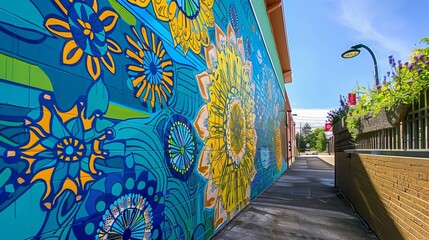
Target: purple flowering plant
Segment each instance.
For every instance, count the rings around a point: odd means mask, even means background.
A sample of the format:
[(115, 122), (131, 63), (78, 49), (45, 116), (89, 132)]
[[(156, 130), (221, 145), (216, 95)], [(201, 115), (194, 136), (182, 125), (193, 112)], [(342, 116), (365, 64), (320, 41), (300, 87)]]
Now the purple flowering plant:
[[(346, 114), (346, 125), (353, 137), (357, 136), (361, 118), (375, 117), (384, 109), (388, 111), (393, 111), (402, 104), (410, 104), (419, 99), (421, 94), (429, 88), (429, 47), (424, 48), (419, 48), (414, 50), (409, 61), (403, 63), (401, 60), (396, 61), (393, 56), (389, 56), (389, 64), (391, 68), (383, 78), (381, 85), (371, 89), (360, 86), (357, 87), (354, 92), (359, 92), (361, 95), (357, 105), (349, 109), (349, 114)], [(429, 38), (423, 38), (422, 42), (429, 45)]]
[(330, 110), (327, 114), (327, 122), (335, 123), (338, 122), (342, 118), (346, 116), (349, 110), (349, 106), (347, 98), (344, 96), (340, 95), (340, 107), (337, 109)]

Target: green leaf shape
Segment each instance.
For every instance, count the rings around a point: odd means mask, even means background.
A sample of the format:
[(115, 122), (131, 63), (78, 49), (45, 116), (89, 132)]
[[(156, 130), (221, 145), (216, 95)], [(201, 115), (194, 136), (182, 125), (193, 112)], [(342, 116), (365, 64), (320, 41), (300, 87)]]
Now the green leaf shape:
[(53, 91), (53, 87), (50, 79), (46, 73), (39, 67), (37, 65), (31, 64), (13, 57), (0, 53), (0, 79), (4, 79), (13, 82), (43, 90)]
[(137, 20), (132, 13), (131, 13), (125, 8), (115, 0), (108, 0), (111, 5), (123, 20), (129, 24), (129, 25), (136, 26), (137, 22)]
[(150, 117), (150, 114), (145, 113), (145, 112), (130, 108), (124, 106), (116, 103), (111, 102), (108, 107), (108, 109), (105, 115), (104, 114), (105, 117), (114, 119), (123, 120), (137, 118), (146, 118)]

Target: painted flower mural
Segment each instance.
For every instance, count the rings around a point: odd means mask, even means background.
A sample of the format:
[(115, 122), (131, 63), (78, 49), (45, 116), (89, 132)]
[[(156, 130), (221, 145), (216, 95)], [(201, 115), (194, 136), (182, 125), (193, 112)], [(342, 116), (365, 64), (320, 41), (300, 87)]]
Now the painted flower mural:
[[(76, 215), (75, 224), (73, 224), (73, 233), (81, 239), (163, 239), (163, 226), (165, 218), (164, 211), (165, 210), (163, 193), (158, 190), (157, 183), (158, 179), (149, 171), (142, 169), (138, 163), (130, 168), (124, 163), (128, 161), (124, 158), (113, 159), (111, 160), (117, 164), (123, 164), (123, 173), (115, 174), (111, 174), (98, 180), (93, 184), (84, 201), (80, 210)], [(129, 156), (125, 158), (133, 158), (133, 156)]]
[(153, 111), (156, 109), (156, 105), (160, 105), (161, 107), (167, 103), (171, 96), (174, 84), (173, 69), (173, 63), (163, 46), (163, 44), (153, 32), (151, 34), (143, 25), (140, 29), (140, 34), (134, 27), (130, 27), (134, 35), (133, 37), (126, 35), (126, 39), (132, 48), (126, 50), (126, 54), (134, 63), (127, 65), (128, 74), (130, 77), (132, 86), (134, 89), (135, 97), (140, 99), (145, 105), (149, 104)]
[(277, 127), (275, 131), (274, 141), (275, 145), (275, 149), (276, 165), (278, 170), (281, 170), (283, 166), (283, 164), (282, 147), (281, 131), (280, 127)]
[(147, 200), (139, 194), (128, 194), (117, 199), (104, 214), (102, 219), (103, 219), (97, 232), (97, 239), (151, 239), (151, 235), (153, 216), (152, 209)]
[(100, 62), (113, 74), (115, 74), (115, 63), (111, 53), (121, 53), (122, 51), (119, 45), (113, 40), (109, 36), (113, 30), (119, 17), (117, 13), (107, 8), (99, 10), (98, 0), (91, 0), (87, 1), (81, 0), (55, 0), (56, 7), (63, 13), (63, 16), (49, 15), (45, 21), (45, 27), (53, 34), (67, 40), (63, 48), (61, 63), (67, 65), (74, 65), (80, 62), (85, 57), (86, 68), (92, 79), (97, 80), (101, 73), (101, 66)]
[(284, 100), (259, 29), (257, 21), (250, 1), (213, 0), (64, 0), (30, 1), (1, 2), (0, 32), (0, 219), (4, 219), (2, 239), (209, 239), (255, 197), (265, 190), (287, 166), (280, 148), (275, 148), (286, 135), (279, 130), (284, 129), (284, 114), (277, 109), (284, 109)]
[(167, 124), (164, 142), (165, 155), (169, 169), (173, 176), (183, 181), (186, 181), (192, 173), (195, 163), (197, 153), (196, 146), (196, 141), (192, 125), (188, 121), (187, 119), (182, 116), (178, 115), (173, 115), (170, 120)]
[(252, 63), (245, 60), (243, 42), (241, 38), (237, 39), (232, 26), (228, 25), (227, 35), (216, 25), (216, 47), (212, 44), (206, 49), (207, 71), (197, 75), (197, 78), (202, 96), (208, 102), (201, 109), (194, 124), (200, 137), (206, 142), (199, 161), (199, 171), (208, 181), (206, 189), (205, 206), (208, 208), (215, 207), (216, 228), (233, 216), (250, 201), (250, 183), (256, 172), (254, 165), (254, 160), (256, 149), (256, 132), (254, 126), (255, 117), (252, 84)]
[(140, 7), (146, 8), (151, 1), (156, 15), (159, 20), (169, 22), (170, 30), (175, 46), (180, 44), (185, 54), (190, 50), (198, 55), (201, 51), (201, 48), (209, 46), (210, 39), (207, 28), (214, 27), (215, 22), (212, 10), (215, 0), (177, 0), (173, 1), (167, 0), (127, 0), (131, 3)]
[(96, 116), (89, 118), (84, 117), (85, 107), (84, 102), (79, 102), (70, 109), (66, 111), (61, 111), (55, 104), (53, 96), (46, 94), (42, 94), (41, 99), (41, 106), (40, 117), (34, 120), (30, 119), (25, 120), (29, 135), (28, 142), (24, 145), (19, 147), (15, 150), (9, 150), (7, 156), (12, 159), (26, 163), (26, 170), (24, 174), (16, 180), (21, 184), (28, 183), (43, 182), (45, 186), (45, 192), (42, 201), (42, 206), (46, 209), (51, 209), (59, 197), (67, 191), (73, 193), (76, 201), (80, 201), (84, 194), (87, 184), (95, 180), (101, 173), (95, 168), (95, 162), (106, 158), (109, 154), (102, 149), (102, 144), (105, 139), (110, 138), (113, 134), (112, 130), (108, 130), (99, 132), (95, 129)]

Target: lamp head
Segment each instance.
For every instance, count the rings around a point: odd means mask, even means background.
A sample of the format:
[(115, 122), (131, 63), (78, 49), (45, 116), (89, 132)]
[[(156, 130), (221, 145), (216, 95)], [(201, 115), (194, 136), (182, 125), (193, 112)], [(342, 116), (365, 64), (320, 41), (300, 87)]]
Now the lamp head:
[(355, 57), (360, 54), (360, 50), (357, 47), (353, 46), (354, 47), (350, 47), (352, 48), (348, 50), (341, 54), (342, 57), (346, 59)]

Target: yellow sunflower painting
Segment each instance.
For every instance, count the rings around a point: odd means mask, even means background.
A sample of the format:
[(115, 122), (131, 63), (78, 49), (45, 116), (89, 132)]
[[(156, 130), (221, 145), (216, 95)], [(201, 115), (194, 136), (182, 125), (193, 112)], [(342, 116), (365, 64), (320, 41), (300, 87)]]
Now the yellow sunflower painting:
[(74, 65), (85, 59), (87, 70), (93, 80), (97, 80), (101, 73), (101, 63), (113, 74), (115, 74), (115, 63), (111, 53), (119, 54), (123, 51), (118, 44), (108, 36), (113, 31), (118, 19), (118, 14), (111, 10), (107, 9), (100, 11), (97, 0), (82, 1), (76, 0), (54, 0), (57, 6), (64, 16), (49, 15), (45, 21), (45, 27), (53, 34), (67, 40), (63, 48), (61, 63), (67, 65)]
[(127, 0), (131, 3), (145, 9), (151, 1), (157, 18), (162, 21), (169, 22), (170, 30), (175, 46), (181, 45), (185, 56), (189, 50), (197, 54), (201, 53), (201, 48), (209, 46), (210, 42), (210, 38), (208, 32), (208, 28), (214, 27), (215, 22), (212, 10), (214, 4), (214, 0), (177, 0), (173, 1), (163, 0)]
[(279, 171), (282, 169), (283, 165), (282, 146), (281, 132), (280, 127), (277, 127), (275, 131), (274, 141), (275, 143), (275, 147), (276, 163), (278, 171)]
[(216, 39), (217, 45), (210, 45), (205, 51), (208, 70), (198, 75), (197, 78), (202, 96), (207, 102), (200, 110), (194, 124), (199, 135), (205, 141), (205, 146), (200, 157), (198, 170), (208, 181), (206, 188), (205, 207), (210, 208), (215, 207), (215, 227), (217, 228), (237, 214), (250, 200), (250, 184), (256, 172), (254, 165), (255, 150), (257, 138), (254, 124), (255, 120), (252, 75), (252, 63), (245, 60), (243, 42), (241, 38), (236, 38), (233, 28), (230, 24), (226, 34), (216, 25)]

